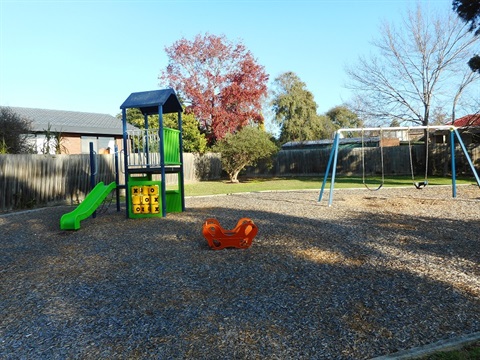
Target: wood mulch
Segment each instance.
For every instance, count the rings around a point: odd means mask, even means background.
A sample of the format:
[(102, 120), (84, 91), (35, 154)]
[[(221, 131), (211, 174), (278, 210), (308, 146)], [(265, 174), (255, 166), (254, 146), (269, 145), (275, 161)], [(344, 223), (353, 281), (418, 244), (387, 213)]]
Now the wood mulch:
[[(79, 231), (60, 231), (60, 216), (74, 208), (57, 207), (0, 215), (0, 359), (74, 358), (91, 359), (226, 359), (366, 359), (480, 331), (480, 189), (476, 186), (459, 186), (457, 199), (452, 199), (450, 187), (430, 187), (424, 189), (336, 190), (333, 206), (317, 202), (318, 191), (268, 192), (223, 196), (186, 198), (187, 211), (162, 218), (126, 219), (124, 211), (118, 213), (111, 207), (107, 213), (83, 221)], [(225, 228), (232, 228), (240, 217), (250, 217), (260, 229), (249, 249), (210, 250), (201, 232), (203, 222), (210, 217), (217, 218)]]

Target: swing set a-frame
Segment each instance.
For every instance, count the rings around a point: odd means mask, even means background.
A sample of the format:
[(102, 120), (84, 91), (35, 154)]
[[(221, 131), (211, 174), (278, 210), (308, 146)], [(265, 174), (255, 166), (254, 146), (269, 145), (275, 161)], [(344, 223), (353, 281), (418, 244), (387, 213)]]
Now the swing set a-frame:
[[(368, 189), (374, 191), (378, 190), (383, 186), (384, 180), (383, 151), (382, 140), (384, 131), (405, 131), (409, 132), (412, 130), (426, 130), (427, 136), (429, 130), (448, 130), (450, 134), (451, 160), (452, 186), (452, 197), (456, 198), (456, 179), (455, 156), (455, 139), (457, 139), (475, 177), (478, 186), (480, 187), (480, 179), (478, 174), (459, 133), (457, 128), (452, 125), (426, 126), (404, 127), (381, 127), (359, 128), (343, 128), (336, 131), (322, 185), (320, 192), (318, 202), (322, 200), (327, 181), (331, 170), (330, 188), (329, 195), (328, 206), (332, 206), (339, 147), (340, 139), (343, 133), (361, 132), (362, 136), (362, 182)], [(365, 168), (364, 133), (375, 131), (380, 132), (380, 149), (381, 159), (382, 179), (380, 184), (377, 188), (373, 189), (368, 186), (366, 182)], [(415, 181), (413, 169), (412, 148), (410, 138), (409, 139), (409, 152), (413, 183), (418, 190), (428, 185), (427, 177), (428, 167), (428, 147), (426, 150), (426, 164), (425, 179), (419, 183)], [(428, 144), (428, 135), (426, 139), (426, 144)]]

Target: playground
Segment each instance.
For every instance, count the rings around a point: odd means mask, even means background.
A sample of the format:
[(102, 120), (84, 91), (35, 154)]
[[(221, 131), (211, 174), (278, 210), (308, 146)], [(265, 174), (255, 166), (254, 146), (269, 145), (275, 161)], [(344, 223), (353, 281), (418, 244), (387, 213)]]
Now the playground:
[[(367, 359), (480, 331), (480, 191), (477, 185), (459, 185), (455, 199), (450, 186), (428, 186), (421, 190), (413, 188), (386, 188), (373, 192), (363, 189), (336, 189), (333, 205), (318, 201), (318, 191), (267, 192), (219, 196), (186, 198), (186, 212), (169, 213), (166, 217), (129, 218), (112, 207), (105, 213), (84, 219), (78, 231), (60, 230), (59, 219), (72, 207), (55, 207), (0, 216), (1, 247), (0, 268), (2, 280), (0, 290), (1, 309), (0, 358), (92, 358), (165, 359), (170, 358)], [(211, 250), (202, 234), (202, 225), (206, 218), (216, 218), (225, 228), (232, 228), (243, 216), (252, 219), (259, 228), (250, 248)]]

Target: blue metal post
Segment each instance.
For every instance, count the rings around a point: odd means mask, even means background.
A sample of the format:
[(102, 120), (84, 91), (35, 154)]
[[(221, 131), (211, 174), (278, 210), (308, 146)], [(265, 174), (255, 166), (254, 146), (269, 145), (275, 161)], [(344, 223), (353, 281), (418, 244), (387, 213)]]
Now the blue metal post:
[(162, 210), (162, 216), (166, 218), (166, 184), (165, 165), (164, 142), (163, 119), (163, 108), (160, 104), (158, 108), (159, 118), (159, 133), (160, 143), (159, 145), (161, 169), (161, 188)]
[[(333, 196), (334, 186), (336, 171), (338, 155), (339, 141), (340, 140), (337, 140), (334, 147), (335, 151), (333, 162), (333, 164), (331, 180), (328, 206), (331, 206), (333, 202)], [(337, 134), (338, 138), (340, 135), (338, 132)]]
[[(93, 142), (89, 142), (89, 148), (90, 168), (90, 190), (91, 190), (95, 187), (96, 183), (95, 179), (97, 171), (96, 166), (95, 157), (94, 146)], [(96, 218), (96, 211), (94, 211), (92, 215), (92, 218)]]
[(95, 158), (94, 146), (93, 142), (90, 142), (89, 145), (89, 149), (90, 169), (90, 190), (92, 190), (95, 186), (95, 177), (96, 173)]
[(183, 134), (182, 125), (182, 112), (178, 110), (178, 128), (180, 132), (179, 135), (179, 143), (180, 161), (181, 165), (180, 166), (180, 173), (177, 175), (181, 178), (179, 178), (179, 185), (181, 196), (182, 211), (185, 211), (185, 204), (184, 183), (184, 172), (183, 151), (183, 145), (182, 132)]
[(332, 148), (330, 154), (325, 173), (324, 178), (319, 196), (318, 203), (322, 200), (325, 187), (328, 177), (328, 173), (329, 175), (331, 165), (335, 151), (336, 143), (338, 141), (339, 135), (340, 134), (336, 133), (332, 144)]
[(456, 177), (455, 158), (455, 141), (454, 132), (452, 129), (450, 132), (450, 136), (451, 156), (451, 161), (452, 181), (452, 197), (456, 198)]
[(150, 168), (150, 161), (149, 146), (150, 148), (149, 140), (149, 136), (148, 138), (149, 132), (148, 116), (146, 113), (144, 116), (144, 129), (145, 129), (144, 133), (145, 139), (143, 144), (145, 152), (146, 160), (146, 167), (149, 168)]
[(127, 136), (127, 126), (126, 113), (126, 109), (122, 109), (122, 114), (123, 136), (123, 140), (124, 160), (124, 164), (125, 186), (125, 196), (126, 200), (125, 204), (126, 208), (126, 216), (128, 219), (129, 215), (129, 199), (131, 198), (129, 193), (128, 182), (129, 173), (128, 164), (128, 159), (129, 153), (128, 155)]
[(118, 147), (115, 143), (114, 148), (114, 160), (115, 172), (116, 192), (116, 196), (117, 212), (121, 211), (120, 210), (120, 191), (119, 184), (120, 186), (119, 179), (119, 166), (118, 151)]
[(478, 186), (480, 187), (480, 179), (473, 163), (463, 142), (459, 133), (457, 129), (454, 129), (456, 135), (459, 142), (466, 157), (469, 164), (474, 175)]

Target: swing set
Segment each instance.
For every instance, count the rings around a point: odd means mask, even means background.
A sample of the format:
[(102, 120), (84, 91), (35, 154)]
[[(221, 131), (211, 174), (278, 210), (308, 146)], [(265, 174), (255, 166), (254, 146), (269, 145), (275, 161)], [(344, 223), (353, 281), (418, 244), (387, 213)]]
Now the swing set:
[[(408, 141), (410, 164), (410, 168), (412, 176), (412, 182), (416, 189), (422, 189), (428, 185), (428, 155), (429, 151), (428, 146), (428, 132), (430, 129), (435, 130), (450, 130), (450, 135), (451, 157), (452, 179), (452, 197), (456, 198), (456, 180), (455, 157), (455, 137), (460, 145), (474, 175), (478, 186), (480, 187), (480, 179), (458, 131), (456, 127), (447, 125), (443, 126), (427, 126), (405, 127), (390, 127), (386, 128), (382, 127), (362, 128), (344, 128), (336, 131), (319, 197), (318, 202), (322, 200), (326, 184), (331, 170), (330, 190), (329, 195), (328, 206), (331, 206), (333, 202), (333, 194), (337, 164), (340, 139), (343, 133), (361, 132), (361, 152), (362, 174), (362, 183), (369, 191), (378, 191), (383, 187), (385, 179), (383, 140), (383, 135), (384, 131), (407, 131), (409, 135), (411, 130), (426, 130), (425, 161), (425, 172), (423, 181), (415, 181), (414, 164), (412, 150), (412, 142), (410, 136), (408, 136)], [(365, 132), (371, 132), (379, 130), (380, 134), (379, 140), (381, 173), (381, 181), (377, 188), (370, 187), (367, 183), (366, 175), (365, 156), (366, 151), (365, 142)]]
[[(362, 181), (363, 185), (370, 191), (378, 191), (383, 187), (385, 179), (384, 162), (384, 147), (383, 143), (384, 137), (383, 135), (384, 131), (391, 131), (391, 129), (380, 128), (379, 144), (380, 152), (381, 176), (381, 181), (377, 188), (371, 188), (368, 184), (366, 180), (365, 151), (365, 129), (361, 129), (361, 147)], [(409, 132), (407, 132), (408, 138), (409, 159), (410, 163), (410, 167), (413, 185), (418, 189), (422, 189), (428, 185), (428, 159), (429, 145), (428, 138), (426, 139), (425, 158), (425, 173), (423, 181), (415, 181), (415, 176), (413, 159), (411, 138)]]

